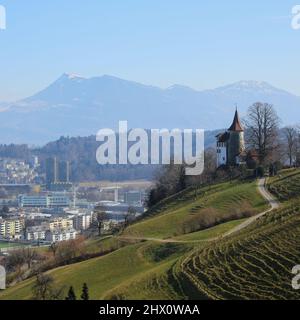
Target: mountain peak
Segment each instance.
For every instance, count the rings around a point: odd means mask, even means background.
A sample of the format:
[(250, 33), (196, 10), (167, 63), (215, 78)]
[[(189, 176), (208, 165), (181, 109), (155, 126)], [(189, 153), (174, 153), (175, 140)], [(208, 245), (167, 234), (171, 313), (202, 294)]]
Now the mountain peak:
[(236, 94), (239, 92), (243, 92), (251, 94), (252, 93), (260, 94), (285, 95), (291, 95), (287, 91), (280, 89), (277, 88), (267, 82), (263, 81), (247, 80), (243, 80), (221, 87), (217, 88), (212, 92), (216, 91), (223, 94), (230, 94), (234, 93)]
[(87, 79), (77, 74), (73, 73), (65, 73), (57, 80), (74, 80)]
[(195, 91), (195, 90), (187, 86), (178, 84), (175, 84), (167, 88), (167, 90), (171, 90), (186, 91)]
[(269, 88), (274, 88), (273, 86), (268, 83), (264, 81), (247, 80), (243, 80), (238, 82), (237, 82), (232, 85), (233, 86), (247, 88), (266, 88), (271, 89)]

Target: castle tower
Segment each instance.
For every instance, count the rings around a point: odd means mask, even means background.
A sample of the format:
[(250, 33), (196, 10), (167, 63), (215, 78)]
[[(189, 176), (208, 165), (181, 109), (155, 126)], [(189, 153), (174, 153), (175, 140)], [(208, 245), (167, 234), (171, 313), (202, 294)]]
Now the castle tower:
[(243, 162), (242, 157), (245, 150), (244, 134), (244, 130), (242, 126), (239, 118), (238, 111), (236, 110), (233, 122), (229, 129), (225, 132), (221, 133), (216, 136), (217, 140), (217, 146), (216, 150), (217, 154), (217, 167), (225, 165), (231, 165), (229, 166), (239, 165)]
[(238, 111), (236, 110), (233, 122), (231, 126), (228, 130), (229, 134), (229, 138), (227, 148), (227, 163), (230, 165), (235, 165), (240, 164), (239, 155), (245, 151), (244, 132), (244, 130), (240, 121)]

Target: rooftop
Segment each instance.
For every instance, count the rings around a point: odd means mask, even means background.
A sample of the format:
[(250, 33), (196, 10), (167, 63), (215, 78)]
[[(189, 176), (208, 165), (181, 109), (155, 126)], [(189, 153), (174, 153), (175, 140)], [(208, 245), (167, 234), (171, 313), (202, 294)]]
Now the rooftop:
[(233, 122), (231, 126), (228, 130), (229, 131), (239, 132), (243, 132), (244, 130), (241, 124), (239, 117), (238, 111), (236, 110)]

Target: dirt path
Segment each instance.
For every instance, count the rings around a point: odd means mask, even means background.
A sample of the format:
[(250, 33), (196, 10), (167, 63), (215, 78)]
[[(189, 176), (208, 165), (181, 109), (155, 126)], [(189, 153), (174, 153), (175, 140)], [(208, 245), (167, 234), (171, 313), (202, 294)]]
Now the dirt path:
[(258, 180), (258, 189), (261, 194), (268, 203), (269, 203), (270, 207), (269, 209), (259, 214), (248, 219), (244, 222), (223, 235), (223, 237), (225, 237), (237, 232), (247, 227), (258, 219), (265, 215), (266, 214), (278, 208), (279, 208), (280, 204), (276, 200), (266, 189), (265, 186), (266, 182), (266, 178), (262, 178)]
[(116, 238), (121, 241), (151, 241), (161, 243), (184, 243), (199, 242), (199, 240), (191, 241), (180, 240), (172, 239), (167, 239), (149, 238), (142, 237), (128, 236), (120, 236)]
[(148, 238), (142, 237), (126, 236), (121, 236), (116, 238), (121, 241), (150, 241), (162, 243), (189, 243), (210, 242), (227, 237), (235, 233), (240, 231), (248, 226), (266, 214), (280, 207), (280, 203), (266, 190), (265, 186), (266, 182), (266, 178), (262, 178), (258, 180), (258, 189), (261, 194), (265, 200), (269, 203), (270, 207), (269, 209), (259, 214), (248, 219), (244, 222), (229, 231), (223, 235), (219, 237), (212, 238), (203, 240), (184, 240), (168, 239)]

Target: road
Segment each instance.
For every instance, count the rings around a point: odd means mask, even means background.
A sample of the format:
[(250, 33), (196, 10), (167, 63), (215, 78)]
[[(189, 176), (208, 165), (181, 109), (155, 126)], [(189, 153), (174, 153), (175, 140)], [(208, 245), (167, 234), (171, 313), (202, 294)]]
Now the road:
[(222, 236), (225, 237), (231, 235), (247, 227), (258, 219), (265, 215), (266, 214), (274, 210), (279, 208), (280, 205), (274, 197), (266, 190), (265, 186), (266, 182), (266, 178), (262, 178), (258, 180), (258, 189), (261, 194), (269, 204), (270, 208), (263, 212), (246, 220), (246, 221), (242, 223), (225, 234)]
[(263, 197), (269, 204), (270, 208), (263, 212), (248, 219), (244, 222), (240, 224), (223, 235), (219, 237), (202, 240), (194, 240), (188, 241), (172, 239), (166, 239), (150, 238), (142, 237), (126, 236), (122, 236), (116, 237), (122, 241), (152, 241), (162, 243), (185, 243), (206, 242), (210, 242), (218, 240), (229, 236), (233, 234), (238, 232), (247, 227), (263, 216), (272, 211), (279, 208), (280, 204), (266, 189), (265, 186), (266, 182), (266, 178), (262, 178), (258, 180), (257, 188)]

